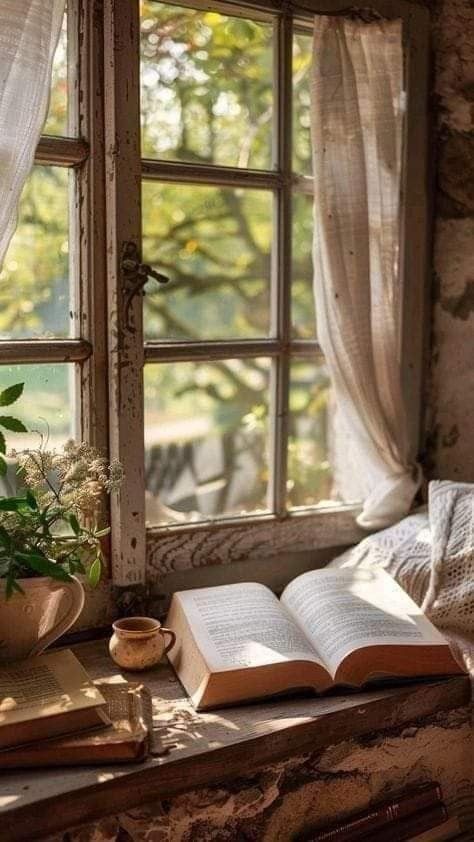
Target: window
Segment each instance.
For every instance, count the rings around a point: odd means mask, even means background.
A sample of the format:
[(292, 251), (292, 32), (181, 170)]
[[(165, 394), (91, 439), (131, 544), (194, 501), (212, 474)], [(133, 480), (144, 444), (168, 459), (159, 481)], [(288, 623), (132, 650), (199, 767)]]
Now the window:
[[(308, 77), (311, 43), (310, 30), (293, 37), (294, 70), (283, 55), (292, 37), (269, 15), (246, 17), (142, 1), (140, 41), (142, 166), (142, 227), (144, 260), (171, 277), (166, 289), (148, 286), (144, 300), (145, 367), (144, 374), (145, 412), (146, 517), (151, 526), (274, 513), (285, 515), (289, 507), (308, 502), (330, 506), (336, 497), (330, 475), (326, 427), (330, 390), (315, 336), (311, 286), (311, 209), (305, 201), (313, 183), (302, 174), (311, 170), (308, 111)], [(301, 321), (292, 321), (289, 303), (294, 273), (299, 276), (292, 296)], [(291, 140), (291, 84), (295, 103), (294, 144)], [(300, 245), (292, 262), (292, 233)], [(299, 199), (298, 212), (293, 215), (294, 198)]]
[(100, 337), (104, 316), (95, 310), (97, 322), (93, 321), (94, 299), (100, 280), (100, 272), (93, 273), (94, 227), (100, 226), (100, 218), (89, 224), (93, 176), (91, 127), (78, 86), (89, 58), (89, 42), (79, 40), (79, 26), (87, 25), (78, 4), (71, 0), (68, 5), (54, 60), (49, 111), (33, 168), (22, 194), (17, 228), (9, 247), (0, 276), (0, 328), (2, 379), (9, 382), (25, 381), (25, 390), (20, 410), (32, 433), (22, 437), (22, 445), (38, 444), (38, 433), (47, 438), (54, 448), (72, 436), (94, 438), (99, 447), (107, 447), (103, 409), (100, 423), (95, 424), (104, 389), (100, 379), (103, 366), (100, 356), (105, 343)]
[[(54, 444), (72, 433), (90, 439), (123, 463), (126, 477), (119, 499), (112, 501), (112, 565), (116, 584), (127, 586), (144, 581), (145, 571), (151, 580), (180, 569), (256, 558), (273, 559), (353, 542), (360, 535), (354, 524), (355, 503), (345, 500), (331, 468), (331, 443), (335, 422), (329, 379), (317, 340), (312, 287), (312, 182), (309, 125), (309, 72), (311, 57), (311, 14), (306, 4), (285, 13), (271, 0), (261, 3), (165, 3), (152, 0), (122, 4), (71, 0), (56, 56), (50, 111), (34, 169), (23, 194), (19, 224), (0, 277), (2, 361), (13, 378), (27, 381), (25, 411), (32, 421), (41, 416)], [(426, 12), (397, 2), (406, 27), (408, 89), (410, 93), (406, 129), (406, 148), (426, 148)], [(416, 157), (406, 155), (405, 186), (413, 199), (405, 203), (404, 277), (423, 278), (426, 264), (426, 173)], [(421, 311), (424, 284), (405, 284), (404, 387), (414, 409), (412, 435), (417, 436), (423, 338), (414, 327)], [(13, 284), (21, 295), (10, 296)]]
[[(247, 3), (234, 6), (141, 2), (140, 21), (111, 16), (119, 46), (121, 32), (134, 31), (132, 98), (117, 90), (110, 136), (123, 148), (128, 136), (120, 133), (123, 116), (141, 127), (141, 145), (127, 146), (128, 155), (114, 158), (113, 191), (117, 227), (127, 241), (143, 244), (144, 261), (171, 278), (167, 287), (147, 283), (143, 305), (135, 298), (131, 313), (127, 297), (121, 298), (128, 322), (122, 354), (122, 396), (133, 394), (134, 403), (117, 405), (122, 415), (120, 454), (134, 475), (120, 517), (135, 538), (144, 532), (140, 519), (148, 519), (147, 560), (151, 578), (177, 569), (352, 542), (357, 536), (353, 523), (353, 508), (338, 504), (330, 469), (331, 389), (317, 342), (311, 288), (311, 171), (308, 76), (311, 44), (311, 15), (282, 15), (268, 3), (264, 13)], [(406, 71), (415, 75), (421, 102), (426, 78), (421, 49), (411, 55)], [(411, 110), (407, 122), (408, 142), (424, 147), (425, 120), (412, 121)], [(141, 180), (141, 202), (123, 212), (118, 200)], [(128, 58), (115, 49), (110, 66), (110, 82), (124, 74)], [(407, 372), (419, 371), (420, 345), (406, 346)], [(121, 568), (125, 581), (135, 577), (138, 549)], [(407, 42), (412, 48), (426, 27), (411, 25), (407, 16)], [(407, 240), (404, 255), (412, 273), (420, 256)], [(406, 183), (424, 182), (407, 160)], [(111, 261), (116, 272), (124, 246), (118, 241)], [(418, 386), (408, 373), (406, 388), (418, 402)], [(138, 511), (136, 492), (146, 488), (146, 507)], [(418, 196), (413, 214), (424, 216), (424, 200)], [(144, 362), (144, 381), (137, 379), (137, 367)], [(406, 309), (407, 336), (413, 338)], [(144, 474), (137, 474), (136, 463), (144, 464)], [(419, 110), (415, 96), (410, 105)]]

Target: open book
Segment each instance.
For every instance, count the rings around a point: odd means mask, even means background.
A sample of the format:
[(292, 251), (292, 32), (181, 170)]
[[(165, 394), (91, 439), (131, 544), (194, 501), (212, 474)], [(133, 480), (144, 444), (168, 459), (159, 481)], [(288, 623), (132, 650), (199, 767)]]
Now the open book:
[(345, 570), (323, 569), (302, 574), (287, 586), (279, 601), (269, 589), (255, 582), (190, 590), (174, 593), (166, 625), (176, 632), (177, 643), (168, 656), (197, 709), (205, 709), (306, 688), (321, 692), (335, 685), (361, 686), (368, 682), (390, 678), (437, 676), (462, 672), (443, 637), (423, 614), (420, 609), (387, 573), (381, 570)]

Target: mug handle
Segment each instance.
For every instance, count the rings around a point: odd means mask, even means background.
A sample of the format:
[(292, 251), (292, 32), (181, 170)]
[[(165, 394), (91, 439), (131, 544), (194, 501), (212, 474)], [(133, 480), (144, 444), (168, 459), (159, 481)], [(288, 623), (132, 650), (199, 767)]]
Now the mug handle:
[(170, 640), (163, 650), (163, 654), (166, 654), (172, 649), (176, 642), (176, 634), (170, 629), (164, 627), (160, 627), (160, 632), (163, 636), (167, 634), (170, 636)]
[(37, 643), (33, 647), (29, 654), (29, 658), (40, 654), (52, 643), (69, 629), (79, 616), (83, 608), (85, 600), (85, 596), (83, 586), (76, 577), (72, 577), (69, 581), (60, 582), (58, 588), (69, 593), (70, 605), (67, 611), (51, 629), (38, 639)]

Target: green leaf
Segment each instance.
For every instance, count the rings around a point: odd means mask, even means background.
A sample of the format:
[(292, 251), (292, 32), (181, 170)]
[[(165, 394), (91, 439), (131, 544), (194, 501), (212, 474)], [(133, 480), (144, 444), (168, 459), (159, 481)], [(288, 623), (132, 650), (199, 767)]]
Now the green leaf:
[(0, 431), (0, 453), (5, 454), (6, 452), (6, 443), (4, 435)]
[(76, 516), (72, 513), (69, 518), (69, 521), (72, 529), (76, 536), (81, 534), (81, 528), (78, 521)]
[(16, 402), (22, 394), (24, 386), (24, 383), (15, 384), (0, 392), (0, 406), (8, 406)]
[(12, 512), (17, 511), (24, 507), (26, 503), (26, 499), (22, 497), (4, 497), (0, 499), (0, 511), (8, 511)]
[(16, 418), (12, 416), (4, 416), (0, 415), (0, 425), (6, 429), (13, 432), (27, 432), (27, 429), (23, 422)]
[(93, 587), (97, 586), (101, 578), (102, 572), (102, 566), (101, 561), (98, 556), (91, 565), (88, 571), (88, 580), (89, 584)]
[(27, 490), (26, 493), (26, 501), (28, 505), (31, 509), (36, 510), (38, 509), (38, 504), (36, 499), (34, 495), (31, 491), (32, 490)]
[(5, 528), (0, 524), (0, 543), (8, 549), (11, 547), (11, 540), (10, 536)]
[(0, 458), (0, 476), (5, 476), (7, 472), (7, 464), (5, 460), (1, 455)]
[(110, 527), (106, 527), (106, 528), (101, 529), (94, 532), (94, 537), (97, 538), (101, 538), (106, 536), (111, 533), (109, 532), (111, 531)]
[(62, 566), (51, 561), (45, 557), (34, 553), (14, 552), (14, 556), (15, 560), (29, 567), (33, 570), (41, 575), (46, 576), (63, 581), (68, 581), (71, 579), (70, 575)]

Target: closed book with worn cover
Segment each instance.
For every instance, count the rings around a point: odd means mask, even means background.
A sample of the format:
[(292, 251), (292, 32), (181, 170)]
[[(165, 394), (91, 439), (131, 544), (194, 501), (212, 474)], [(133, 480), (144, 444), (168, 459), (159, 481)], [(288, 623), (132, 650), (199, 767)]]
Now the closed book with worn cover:
[(409, 842), (446, 842), (449, 840), (457, 838), (461, 831), (458, 818), (455, 816), (448, 819), (441, 824), (427, 830), (414, 836), (410, 837)]
[[(383, 842), (407, 842), (415, 836), (427, 831), (433, 830), (440, 825), (446, 822), (448, 817), (445, 805), (441, 803), (419, 812), (400, 820), (387, 825), (383, 829)], [(364, 842), (381, 842), (381, 835), (379, 830), (369, 834), (364, 838)]]
[(299, 842), (355, 842), (366, 838), (368, 834), (389, 824), (440, 803), (442, 798), (441, 787), (437, 782), (428, 782), (402, 794), (397, 798), (381, 803), (366, 811), (352, 816), (326, 829), (312, 831), (300, 837)]
[(149, 753), (150, 733), (152, 729), (151, 700), (148, 690), (138, 683), (109, 684), (101, 683), (98, 688), (106, 701), (106, 712), (111, 722), (110, 726), (104, 730), (68, 736), (44, 741), (6, 751), (0, 753), (0, 769), (69, 766), (137, 762), (144, 760)]
[(0, 666), (0, 750), (57, 736), (109, 726), (110, 722), (105, 713), (105, 700), (100, 691), (91, 681), (79, 661), (70, 650), (62, 650)]

